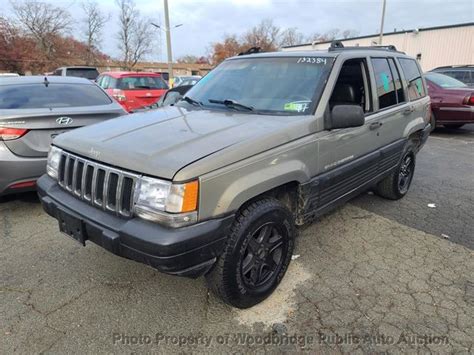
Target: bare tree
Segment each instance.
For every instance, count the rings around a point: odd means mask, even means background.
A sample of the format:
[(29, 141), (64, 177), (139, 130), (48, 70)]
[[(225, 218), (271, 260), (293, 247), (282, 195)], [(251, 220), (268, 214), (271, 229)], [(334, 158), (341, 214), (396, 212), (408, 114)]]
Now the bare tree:
[(275, 25), (271, 19), (267, 19), (262, 21), (256, 26), (251, 29), (244, 34), (242, 41), (242, 45), (245, 47), (260, 47), (262, 51), (273, 51), (277, 49), (279, 44), (279, 37), (280, 29)]
[(359, 31), (355, 30), (347, 29), (342, 32), (342, 37), (345, 39), (355, 37), (359, 35)]
[(25, 1), (12, 1), (13, 10), (18, 20), (35, 39), (42, 50), (48, 59), (52, 59), (54, 52), (54, 41), (55, 37), (66, 34), (70, 29), (73, 21), (68, 11), (60, 7), (55, 6), (51, 4), (33, 0), (27, 0)]
[(330, 41), (336, 39), (340, 34), (340, 29), (336, 28), (329, 30), (322, 35), (321, 38), (324, 41)]
[(312, 43), (312, 42), (316, 42), (321, 41), (321, 37), (322, 37), (321, 33), (317, 32), (314, 32), (306, 37), (306, 41)]
[(119, 28), (118, 38), (119, 42), (118, 47), (121, 52), (123, 65), (126, 69), (130, 70), (141, 60), (148, 54), (152, 52), (153, 44), (153, 32), (150, 20), (142, 16), (136, 6), (133, 0), (116, 0), (116, 3), (119, 8)]
[(304, 35), (295, 28), (288, 28), (281, 32), (279, 41), (280, 46), (291, 46), (301, 44), (304, 42)]
[(99, 46), (101, 42), (101, 37), (102, 31), (105, 25), (110, 19), (110, 14), (106, 15), (101, 11), (97, 2), (89, 1), (82, 4), (82, 8), (85, 14), (82, 22), (84, 23), (84, 34), (86, 41), (88, 52), (86, 59), (86, 64), (90, 64), (94, 62), (95, 55), (94, 54), (95, 51)]

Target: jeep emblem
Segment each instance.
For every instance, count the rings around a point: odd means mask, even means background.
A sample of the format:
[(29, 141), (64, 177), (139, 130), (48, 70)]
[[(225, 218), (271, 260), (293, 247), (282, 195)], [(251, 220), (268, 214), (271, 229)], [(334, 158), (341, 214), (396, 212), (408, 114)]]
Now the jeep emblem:
[(60, 117), (56, 119), (56, 122), (61, 125), (68, 125), (72, 123), (73, 121), (73, 119), (69, 117), (63, 116), (64, 117)]

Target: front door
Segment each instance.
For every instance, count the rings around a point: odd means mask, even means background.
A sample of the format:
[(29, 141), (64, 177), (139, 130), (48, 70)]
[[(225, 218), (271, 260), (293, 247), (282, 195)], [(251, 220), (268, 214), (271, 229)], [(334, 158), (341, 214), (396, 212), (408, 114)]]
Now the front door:
[(366, 58), (355, 58), (344, 61), (329, 101), (329, 110), (338, 105), (358, 105), (362, 107), (366, 115), (365, 124), (359, 127), (329, 130), (319, 140), (319, 177), (318, 188), (319, 192), (318, 209), (323, 209), (328, 205), (349, 194), (372, 179), (377, 173), (377, 166), (379, 142), (377, 139), (376, 118), (373, 113), (373, 105), (370, 87), (369, 73)]

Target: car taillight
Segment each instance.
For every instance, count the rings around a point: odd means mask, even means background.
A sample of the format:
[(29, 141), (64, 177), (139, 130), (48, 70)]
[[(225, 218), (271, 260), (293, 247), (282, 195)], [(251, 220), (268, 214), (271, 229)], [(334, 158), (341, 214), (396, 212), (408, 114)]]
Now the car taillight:
[(29, 131), (26, 129), (10, 128), (4, 127), (0, 127), (0, 140), (6, 141), (10, 140), (14, 140), (19, 138), (26, 134)]
[(474, 94), (469, 94), (471, 95), (466, 96), (463, 101), (463, 104), (467, 105), (474, 106)]
[(112, 96), (118, 101), (126, 101), (126, 97), (124, 92), (122, 90), (118, 89), (113, 89)]

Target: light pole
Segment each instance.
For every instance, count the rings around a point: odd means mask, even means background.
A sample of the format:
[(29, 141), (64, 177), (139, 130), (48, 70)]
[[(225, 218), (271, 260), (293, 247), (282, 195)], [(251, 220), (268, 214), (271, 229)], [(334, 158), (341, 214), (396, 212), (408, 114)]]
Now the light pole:
[(382, 45), (383, 34), (384, 22), (386, 6), (386, 0), (383, 0), (382, 14), (381, 21), (380, 31), (379, 38), (379, 45)]
[[(166, 35), (167, 47), (167, 53), (168, 67), (169, 77), (170, 81), (173, 77), (172, 66), (172, 58), (171, 37), (171, 31), (169, 18), (168, 1), (164, 0), (165, 25), (165, 26), (164, 30), (161, 26), (153, 23), (150, 24), (157, 28), (164, 31)], [(180, 24), (173, 26), (173, 28), (176, 28), (181, 26), (184, 24)]]

